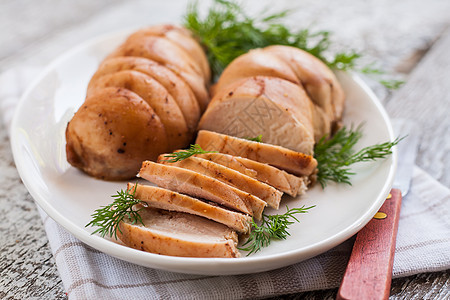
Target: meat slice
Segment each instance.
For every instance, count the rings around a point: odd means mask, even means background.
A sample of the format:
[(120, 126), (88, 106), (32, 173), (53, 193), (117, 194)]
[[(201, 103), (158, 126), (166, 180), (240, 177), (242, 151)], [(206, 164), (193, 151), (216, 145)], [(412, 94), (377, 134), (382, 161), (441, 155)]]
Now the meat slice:
[(89, 96), (70, 121), (66, 129), (66, 152), (69, 163), (90, 175), (99, 178), (109, 180), (122, 180), (134, 177), (139, 170), (143, 160), (156, 160), (159, 154), (168, 151), (167, 136), (164, 126), (149, 104), (136, 94), (123, 88), (105, 88)]
[(147, 36), (158, 36), (165, 37), (171, 41), (175, 43), (182, 48), (194, 59), (197, 64), (201, 69), (203, 73), (205, 78), (205, 82), (209, 82), (211, 78), (211, 74), (208, 61), (206, 55), (204, 51), (196, 39), (192, 35), (190, 31), (183, 27), (171, 24), (164, 24), (160, 25), (154, 25), (150, 27), (145, 28), (138, 31), (129, 36), (128, 40), (136, 38), (141, 38)]
[(267, 203), (267, 205), (278, 210), (282, 195), (283, 193), (272, 187), (253, 178), (232, 169), (211, 161), (197, 157), (191, 157), (177, 162), (171, 163), (167, 162), (167, 158), (162, 155), (158, 157), (158, 162), (167, 164), (191, 170), (207, 176), (213, 177), (213, 178), (256, 196)]
[(145, 202), (151, 207), (165, 210), (183, 212), (196, 215), (201, 216), (225, 225), (240, 233), (245, 233), (249, 232), (251, 225), (251, 217), (237, 212), (232, 211), (204, 201), (185, 195), (165, 189), (153, 186), (128, 183), (127, 189), (134, 194), (135, 198)]
[(272, 186), (277, 189), (294, 197), (304, 194), (306, 192), (309, 181), (306, 176), (298, 177), (270, 165), (245, 158), (221, 153), (209, 153), (205, 154), (200, 154), (195, 156), (209, 160), (235, 170)]
[(205, 109), (209, 101), (209, 97), (207, 92), (205, 80), (201, 71), (193, 59), (187, 54), (185, 50), (181, 48), (176, 44), (166, 38), (154, 36), (149, 36), (131, 40), (123, 44), (106, 58), (105, 60), (113, 57), (124, 56), (144, 57), (155, 61), (165, 66), (181, 77), (190, 86), (196, 97), (202, 111)]
[(328, 115), (326, 114), (322, 108), (316, 105), (313, 105), (312, 113), (314, 130), (314, 138), (316, 142), (317, 143), (322, 137), (326, 136), (330, 136), (332, 132), (332, 130), (339, 128), (339, 124), (335, 122), (332, 122)]
[(312, 174), (315, 170), (317, 166), (317, 162), (312, 156), (290, 150), (283, 147), (264, 143), (261, 143), (205, 130), (200, 130), (197, 137), (196, 142), (203, 149), (207, 151), (217, 151), (221, 153), (229, 154), (246, 158), (269, 164), (293, 174), (302, 176), (303, 175), (307, 176)]
[[(151, 77), (139, 72), (131, 70), (122, 71), (102, 76), (91, 85), (87, 92), (88, 97), (93, 93), (99, 89), (107, 87), (116, 87), (125, 88), (137, 94), (151, 106), (165, 127), (170, 149), (178, 149), (187, 145), (191, 139), (185, 119), (177, 103), (163, 86)], [(122, 113), (126, 114), (127, 110)]]
[(134, 222), (126, 218), (119, 224), (118, 237), (127, 246), (140, 250), (165, 255), (187, 257), (208, 257), (229, 258), (240, 257), (237, 247), (238, 238), (236, 233), (225, 225), (197, 216), (185, 213), (173, 212), (151, 208), (146, 208), (138, 206), (134, 209), (140, 209), (139, 213), (144, 224)]
[(288, 64), (276, 56), (264, 51), (261, 49), (253, 49), (233, 60), (225, 69), (222, 73), (217, 83), (214, 88), (215, 91), (219, 91), (225, 88), (234, 82), (235, 82), (247, 77), (260, 76), (268, 76), (280, 78), (297, 84), (301, 84), (296, 75)]
[(199, 123), (199, 128), (239, 137), (253, 137), (261, 134), (264, 142), (285, 147), (289, 149), (307, 154), (312, 154), (314, 146), (314, 130), (311, 110), (313, 105), (303, 89), (299, 86), (288, 81), (273, 77), (255, 76), (240, 80), (220, 91), (215, 95)]
[(126, 56), (121, 57), (114, 57), (103, 62), (91, 79), (88, 86), (88, 90), (104, 75), (126, 70), (134, 70), (145, 74), (151, 77), (160, 83), (169, 93), (177, 103), (184, 116), (190, 132), (195, 132), (200, 116), (200, 109), (196, 98), (188, 84), (184, 81), (172, 71), (166, 67), (152, 60), (140, 57)]
[(337, 121), (341, 120), (344, 107), (344, 103), (345, 97), (342, 89), (333, 72), (320, 60), (307, 52), (295, 47), (278, 45), (274, 45), (264, 48), (264, 51), (276, 56), (280, 59), (289, 64), (312, 100), (328, 115), (331, 121)]
[(209, 200), (238, 211), (252, 215), (259, 220), (262, 216), (262, 212), (267, 203), (257, 197), (231, 186), (211, 177), (189, 170), (169, 165), (161, 164), (148, 161), (144, 161), (138, 176), (143, 178), (160, 186), (174, 191)]

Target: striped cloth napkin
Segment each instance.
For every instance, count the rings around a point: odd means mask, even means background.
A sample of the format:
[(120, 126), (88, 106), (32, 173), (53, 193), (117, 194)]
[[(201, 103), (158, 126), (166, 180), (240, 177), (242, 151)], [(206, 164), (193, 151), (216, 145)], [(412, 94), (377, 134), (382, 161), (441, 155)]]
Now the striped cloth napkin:
[[(231, 276), (206, 276), (172, 273), (138, 266), (109, 256), (86, 245), (75, 238), (38, 208), (40, 212), (53, 254), (66, 291), (71, 299), (151, 299), (155, 298), (172, 299), (235, 299), (267, 297), (313, 290), (326, 289), (338, 287), (346, 266), (351, 251), (353, 239), (349, 240), (329, 251), (306, 261), (276, 270), (254, 274)], [(414, 167), (411, 190), (402, 205), (393, 272), (394, 278), (425, 272), (445, 270), (450, 267), (450, 223), (448, 218), (450, 199), (450, 190), (438, 182), (418, 167)], [(35, 78), (40, 69), (26, 66), (10, 70), (0, 75), (0, 118), (7, 127), (11, 120), (15, 105), (31, 79)]]

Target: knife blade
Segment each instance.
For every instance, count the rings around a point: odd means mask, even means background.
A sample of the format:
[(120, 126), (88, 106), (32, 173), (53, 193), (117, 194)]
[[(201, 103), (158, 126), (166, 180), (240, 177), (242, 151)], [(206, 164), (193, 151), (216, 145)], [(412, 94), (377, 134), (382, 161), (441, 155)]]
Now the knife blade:
[(398, 157), (399, 157), (398, 162), (397, 168), (396, 175), (394, 179), (393, 188), (400, 189), (403, 199), (409, 191), (413, 170), (414, 165), (416, 158), (419, 140), (418, 129), (416, 124), (408, 120), (400, 119), (393, 122), (394, 132), (398, 133), (398, 136), (406, 136), (405, 140), (397, 145)]
[(409, 190), (419, 139), (418, 131), (414, 123), (408, 120), (398, 120), (392, 124), (398, 137), (407, 136), (398, 145), (398, 162), (396, 174), (391, 192), (374, 218), (357, 234), (350, 258), (337, 295), (337, 299), (389, 299), (395, 246), (402, 196), (405, 197)]

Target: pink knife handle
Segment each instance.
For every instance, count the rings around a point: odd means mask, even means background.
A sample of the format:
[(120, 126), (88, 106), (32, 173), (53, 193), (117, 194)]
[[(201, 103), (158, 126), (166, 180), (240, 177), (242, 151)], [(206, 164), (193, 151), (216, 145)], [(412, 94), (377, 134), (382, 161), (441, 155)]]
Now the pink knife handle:
[(400, 210), (402, 197), (400, 191), (396, 189), (391, 189), (391, 198), (387, 199), (379, 211), (387, 215), (386, 219), (372, 219), (357, 235), (349, 261), (340, 287), (338, 292), (337, 299), (388, 299), (390, 291), (393, 263)]

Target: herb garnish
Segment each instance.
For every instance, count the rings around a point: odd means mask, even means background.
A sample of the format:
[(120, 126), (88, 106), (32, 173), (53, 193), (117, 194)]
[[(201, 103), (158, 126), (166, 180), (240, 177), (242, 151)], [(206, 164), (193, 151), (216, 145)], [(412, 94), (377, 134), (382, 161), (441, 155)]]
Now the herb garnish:
[(114, 199), (113, 203), (106, 206), (103, 206), (95, 211), (91, 216), (93, 219), (84, 227), (93, 226), (99, 227), (92, 234), (99, 233), (103, 238), (107, 235), (110, 237), (114, 236), (117, 240), (117, 230), (122, 233), (119, 227), (119, 223), (126, 217), (129, 218), (132, 224), (140, 223), (144, 225), (141, 217), (139, 214), (140, 209), (137, 210), (133, 210), (133, 206), (137, 204), (142, 204), (146, 207), (146, 203), (134, 198), (136, 192), (137, 184), (136, 184), (132, 192), (132, 188), (125, 190), (117, 191), (117, 194), (112, 196)]
[(358, 126), (356, 129), (344, 127), (337, 131), (331, 139), (326, 136), (319, 140), (314, 149), (314, 156), (318, 163), (318, 170), (317, 179), (323, 188), (326, 186), (328, 181), (332, 181), (340, 183), (345, 183), (351, 185), (350, 176), (356, 174), (350, 170), (350, 165), (359, 162), (372, 161), (380, 158), (384, 158), (392, 153), (392, 147), (399, 143), (404, 138), (398, 138), (391, 142), (382, 143), (366, 147), (355, 153), (353, 148), (362, 136), (361, 126)]
[(264, 214), (261, 222), (259, 226), (252, 218), (252, 230), (246, 242), (238, 249), (244, 251), (248, 251), (247, 256), (261, 250), (261, 248), (267, 247), (273, 239), (283, 240), (290, 236), (289, 232), (287, 231), (289, 226), (294, 223), (291, 219), (292, 219), (298, 222), (300, 221), (293, 215), (301, 213), (307, 213), (309, 209), (315, 207), (315, 205), (309, 207), (301, 206), (303, 207), (290, 209), (286, 205), (287, 211), (285, 214), (277, 215), (268, 215)]
[(188, 158), (194, 155), (198, 154), (217, 153), (217, 151), (206, 151), (202, 149), (200, 145), (196, 144), (191, 144), (189, 148), (190, 149), (182, 150), (176, 152), (164, 155), (164, 157), (170, 158), (163, 161), (166, 161), (164, 162), (172, 163), (180, 161)]
[(244, 139), (246, 139), (250, 141), (253, 141), (261, 143), (262, 141), (262, 136), (261, 134), (257, 136), (252, 138), (250, 137), (244, 137)]
[(374, 64), (370, 64), (358, 70), (360, 72), (369, 76), (373, 79), (376, 80), (387, 88), (390, 89), (397, 89), (403, 85), (404, 81), (391, 78), (392, 79), (384, 79), (386, 73), (378, 68), (373, 66), (375, 65)]
[(319, 58), (331, 68), (342, 70), (356, 70), (373, 77), (388, 88), (396, 88), (403, 82), (396, 80), (387, 80), (382, 77), (384, 72), (376, 68), (372, 64), (361, 69), (357, 69), (357, 61), (362, 55), (354, 51), (347, 51), (331, 54), (329, 50), (331, 44), (330, 31), (312, 31), (308, 29), (292, 30), (282, 22), (293, 10), (286, 10), (275, 13), (268, 14), (264, 11), (254, 16), (249, 16), (237, 2), (225, 0), (215, 0), (205, 17), (201, 18), (198, 7), (198, 2), (192, 2), (188, 7), (184, 19), (184, 26), (193, 32), (199, 39), (206, 49), (207, 54), (215, 79), (219, 77), (223, 70), (232, 60), (254, 48), (260, 48), (272, 45), (286, 45), (296, 47), (306, 51)]

